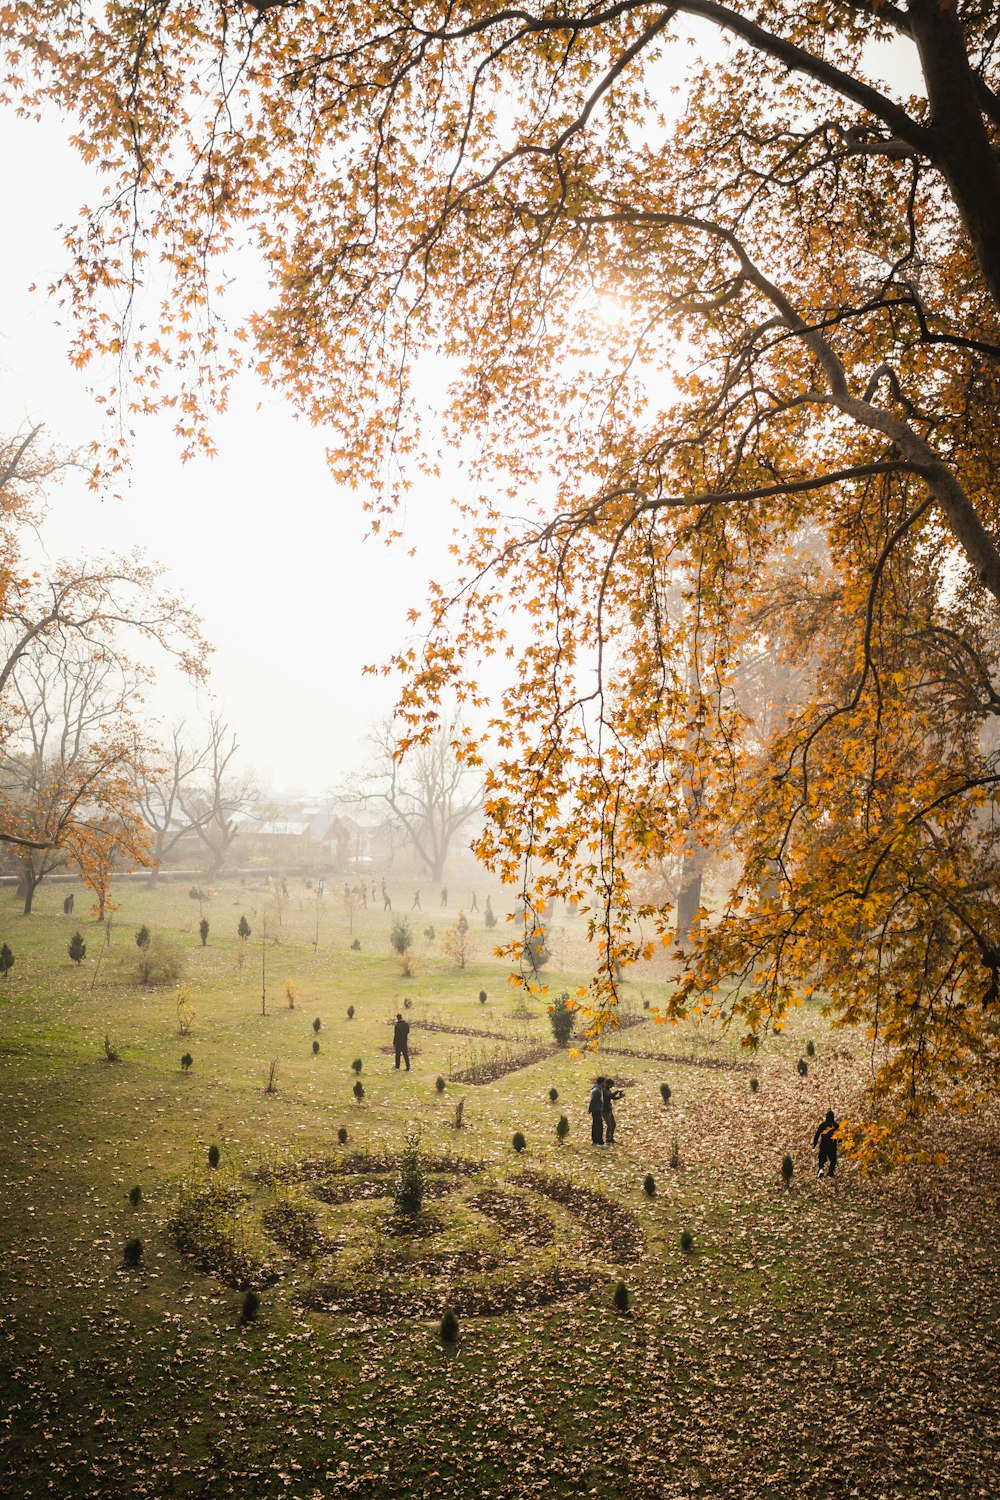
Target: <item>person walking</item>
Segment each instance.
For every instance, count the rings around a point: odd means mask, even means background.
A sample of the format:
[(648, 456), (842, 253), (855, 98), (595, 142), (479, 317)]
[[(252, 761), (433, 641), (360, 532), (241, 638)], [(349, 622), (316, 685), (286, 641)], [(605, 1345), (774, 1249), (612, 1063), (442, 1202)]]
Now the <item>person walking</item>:
[(614, 1079), (606, 1076), (602, 1083), (602, 1110), (606, 1144), (609, 1146), (613, 1144), (617, 1122), (613, 1106), (614, 1101), (621, 1099), (625, 1093), (623, 1089), (614, 1089)]
[(396, 1018), (393, 1029), (393, 1044), (395, 1056), (395, 1068), (399, 1070), (401, 1058), (405, 1063), (406, 1070), (410, 1071), (410, 1061), (408, 1049), (408, 1034), (411, 1026), (403, 1017), (401, 1013), (397, 1012)]
[(471, 893), (471, 897), (470, 912), (478, 912), (479, 911), (476, 892), (473, 890)]
[(383, 911), (392, 911), (392, 906), (385, 880), (383, 879), (381, 883), (381, 893), (383, 900)]
[(411, 907), (411, 911), (422, 911), (420, 892), (418, 888), (415, 893), (413, 902)]
[(591, 1115), (592, 1121), (592, 1145), (604, 1148), (604, 1128), (603, 1077), (598, 1077), (594, 1083), (588, 1105), (588, 1111)]
[(818, 1127), (813, 1138), (813, 1148), (819, 1147), (818, 1166), (818, 1175), (821, 1179), (826, 1175), (825, 1168), (829, 1167), (828, 1175), (832, 1179), (836, 1170), (837, 1158), (837, 1150), (836, 1133), (839, 1127), (831, 1108)]

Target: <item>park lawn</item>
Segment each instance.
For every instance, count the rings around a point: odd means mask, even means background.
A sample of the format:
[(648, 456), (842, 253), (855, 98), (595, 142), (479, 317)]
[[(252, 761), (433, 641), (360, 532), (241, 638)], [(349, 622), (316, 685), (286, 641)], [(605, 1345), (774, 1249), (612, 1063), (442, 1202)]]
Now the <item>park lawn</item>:
[[(520, 1004), (475, 917), (478, 950), (463, 973), (440, 956), (441, 911), (412, 914), (416, 974), (403, 979), (388, 945), (389, 914), (347, 910), (291, 881), (286, 902), (260, 884), (220, 883), (203, 903), (168, 883), (125, 886), (109, 937), (84, 914), (62, 916), (63, 886), (42, 886), (32, 918), (21, 918), (13, 890), (0, 891), (0, 933), (18, 962), (0, 991), (2, 1262), (0, 1273), (0, 1465), (6, 1495), (559, 1496), (988, 1496), (997, 1492), (997, 1120), (969, 1118), (940, 1127), (948, 1165), (923, 1170), (919, 1211), (910, 1177), (816, 1183), (810, 1137), (827, 1105), (848, 1112), (865, 1082), (862, 1039), (829, 1030), (816, 1005), (799, 1012), (751, 1066), (721, 1028), (653, 1026), (642, 1005), (661, 996), (664, 974), (652, 969), (625, 988), (635, 1023), (613, 1035), (600, 1056), (553, 1051), (484, 1085), (451, 1081), (462, 1069), (552, 1042), (543, 999)], [(233, 1244), (281, 1278), (261, 1287), (258, 1319), (240, 1324), (245, 1285), (229, 1285), (179, 1252), (172, 1229), (181, 1193), (232, 1195), (222, 1217)], [(441, 1194), (425, 1205), (439, 1232), (424, 1243), (387, 1235), (386, 1169), (415, 1131)], [(177, 987), (145, 988), (134, 977), (140, 923), (182, 949), (194, 1018), (190, 1035), (178, 1036)], [(594, 1072), (611, 1070), (627, 1087), (614, 1152), (592, 1150), (585, 1104)], [(275, 1210), (313, 1214), (334, 1250), (310, 1258), (277, 1244), (260, 1217)], [(575, 989), (586, 971), (580, 918), (556, 926), (550, 990)], [(408, 998), (414, 1059), (410, 1074), (393, 1070), (390, 1021)], [(442, 1310), (489, 1292), (492, 1312), (462, 1315), (454, 1348), (436, 1336)], [(494, 1193), (521, 1217), (500, 1226), (467, 1200)], [(306, 1168), (348, 1200), (317, 1206)], [(235, 927), (243, 913), (253, 929), (240, 971)], [(327, 1283), (351, 1308), (307, 1303)], [(65, 952), (77, 927), (89, 950), (80, 967)], [(627, 1316), (611, 1305), (619, 1278), (633, 1298)], [(142, 1265), (125, 1269), (122, 1249), (141, 1238)], [(507, 1040), (425, 1028), (422, 1023), (504, 1034)], [(777, 1170), (786, 1151), (796, 1164), (790, 1192)], [(816, 1045), (804, 1078), (795, 1069), (810, 1038)], [(530, 1243), (530, 1224), (548, 1225), (549, 1243)], [(571, 1122), (564, 1145), (554, 1135), (560, 1112)], [(211, 924), (206, 948), (197, 935), (202, 912)], [(356, 1057), (366, 1095), (353, 1099)], [(582, 1284), (559, 1291), (563, 1272)]]

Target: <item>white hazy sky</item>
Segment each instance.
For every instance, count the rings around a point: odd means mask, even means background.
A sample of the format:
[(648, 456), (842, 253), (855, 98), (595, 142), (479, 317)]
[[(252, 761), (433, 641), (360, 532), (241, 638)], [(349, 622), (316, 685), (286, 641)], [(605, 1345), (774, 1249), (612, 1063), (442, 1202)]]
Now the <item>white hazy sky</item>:
[[(226, 416), (213, 426), (219, 456), (182, 463), (169, 417), (140, 421), (133, 444), (133, 463), (121, 498), (92, 494), (77, 476), (52, 491), (44, 544), (53, 558), (141, 547), (169, 569), (169, 582), (195, 604), (214, 648), (211, 691), (196, 703), (187, 688), (164, 673), (160, 703), (165, 722), (220, 709), (239, 737), (243, 763), (258, 770), (275, 791), (301, 785), (321, 793), (362, 762), (367, 728), (392, 708), (392, 681), (361, 676), (364, 664), (384, 660), (406, 635), (405, 609), (423, 602), (427, 576), (448, 571), (443, 556), (448, 524), (446, 505), (429, 496), (410, 505), (407, 546), (389, 551), (378, 539), (367, 539), (360, 497), (336, 489), (325, 466), (323, 436), (247, 376)], [(65, 265), (59, 226), (72, 221), (80, 205), (98, 199), (94, 179), (65, 141), (69, 130), (57, 120), (37, 125), (0, 112), (0, 157), (5, 165), (6, 228), (0, 243), (0, 419), (6, 432), (27, 422), (43, 422), (52, 443), (84, 446), (99, 430), (100, 414), (83, 375), (67, 359), (69, 330), (58, 325), (58, 309), (43, 290)], [(415, 560), (406, 555), (410, 544), (419, 544)]]

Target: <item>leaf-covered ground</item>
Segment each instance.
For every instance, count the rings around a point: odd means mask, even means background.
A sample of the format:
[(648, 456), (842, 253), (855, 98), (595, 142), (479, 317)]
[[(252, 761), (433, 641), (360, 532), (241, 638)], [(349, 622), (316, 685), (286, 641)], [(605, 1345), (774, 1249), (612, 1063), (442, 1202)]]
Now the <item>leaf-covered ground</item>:
[[(997, 1301), (997, 1118), (971, 1117), (941, 1127), (948, 1164), (910, 1176), (817, 1183), (810, 1137), (827, 1105), (846, 1112), (863, 1084), (866, 1061), (858, 1038), (829, 1034), (815, 1009), (799, 1014), (749, 1074), (726, 1035), (654, 1029), (640, 1007), (659, 992), (655, 973), (629, 987), (639, 1023), (627, 1032), (627, 1084), (614, 1151), (593, 1151), (584, 1107), (595, 1059), (558, 1054), (479, 1086), (434, 1083), (469, 1067), (469, 1050), (507, 1044), (425, 1027), (411, 1074), (397, 1073), (381, 1050), (405, 997), (411, 1018), (508, 1037), (513, 1048), (549, 1042), (547, 1019), (516, 1020), (500, 967), (488, 958), (459, 975), (425, 943), (415, 979), (398, 979), (381, 912), (356, 918), (363, 949), (352, 953), (345, 915), (330, 909), (314, 949), (314, 905), (295, 888), (265, 955), (268, 1014), (261, 1016), (261, 950), (253, 945), (241, 978), (235, 962), (235, 926), (243, 909), (256, 927), (265, 893), (222, 886), (206, 906), (213, 930), (206, 950), (197, 942), (198, 905), (170, 886), (129, 892), (101, 965), (69, 963), (61, 888), (40, 892), (38, 916), (18, 918), (12, 891), (0, 892), (0, 924), (19, 961), (0, 994), (0, 1240), (0, 1489), (5, 1495), (376, 1496), (826, 1497), (991, 1496), (998, 1491)], [(383, 1233), (386, 1175), (356, 1173), (365, 1190), (314, 1195), (297, 1182), (269, 1221), (265, 1188), (280, 1166), (359, 1153), (393, 1160), (414, 1127), (429, 1158), (459, 1157), (485, 1166), (428, 1198), (439, 1228), (419, 1241)], [(181, 1194), (208, 1180), (205, 1152), (216, 1141), (223, 1159), (216, 1178), (246, 1197), (249, 1215), (226, 1222), (248, 1253), (272, 1256), (280, 1279), (262, 1291), (258, 1321), (241, 1325), (242, 1294), (180, 1254), (171, 1230)], [(186, 953), (195, 1019), (190, 1037), (177, 1036), (176, 991), (144, 990), (132, 981), (135, 926), (170, 932)], [(486, 1284), (507, 1306), (490, 1316), (464, 1316), (454, 1349), (437, 1339), (440, 1310)], [(374, 1292), (344, 1313), (309, 1306), (304, 1293), (329, 1279)], [(292, 1254), (306, 1205), (328, 1259)], [(571, 923), (556, 952), (568, 980), (581, 954)], [(434, 1316), (399, 1315), (399, 1297), (416, 1287)], [(123, 1246), (137, 1236), (145, 1247), (140, 1268), (124, 1269)], [(353, 1101), (353, 1058), (363, 1058), (364, 1104)], [(611, 1304), (620, 1277), (633, 1297), (627, 1316)], [(539, 1281), (561, 1275), (554, 1300), (538, 1300)], [(790, 1192), (777, 1170), (786, 1151), (796, 1163)], [(795, 1070), (808, 1038), (817, 1044), (804, 1079)], [(84, 923), (90, 955), (101, 953), (102, 931)], [(286, 976), (299, 987), (294, 1011), (281, 1000)], [(560, 1147), (554, 1125), (564, 1111), (572, 1131)], [(509, 1143), (519, 1128), (529, 1144), (519, 1157)], [(458, 1098), (465, 1097), (463, 1130), (452, 1128)], [(267, 1223), (285, 1226), (286, 1244), (267, 1236)], [(122, 1061), (102, 1061), (108, 1034)], [(263, 1091), (275, 1059), (277, 1093)]]

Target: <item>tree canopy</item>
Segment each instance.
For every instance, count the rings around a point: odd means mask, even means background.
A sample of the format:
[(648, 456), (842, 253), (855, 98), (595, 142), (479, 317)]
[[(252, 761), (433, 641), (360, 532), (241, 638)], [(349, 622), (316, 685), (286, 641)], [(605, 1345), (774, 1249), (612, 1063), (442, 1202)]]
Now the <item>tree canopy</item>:
[[(636, 873), (667, 855), (721, 846), (734, 873), (728, 903), (684, 938), (688, 964), (669, 1009), (727, 1005), (754, 1044), (802, 994), (821, 989), (837, 1017), (868, 1026), (876, 1051), (876, 1112), (860, 1143), (873, 1152), (932, 1104), (969, 1102), (996, 1088), (1000, 946), (996, 825), (999, 571), (996, 427), (1000, 298), (1000, 38), (994, 5), (978, 0), (834, 0), (821, 4), (736, 3), (316, 4), (297, 0), (90, 4), (0, 5), (0, 31), (23, 109), (53, 98), (74, 116), (77, 144), (106, 173), (106, 195), (70, 235), (71, 263), (59, 290), (77, 314), (76, 359), (111, 358), (130, 373), (114, 399), (124, 431), (133, 411), (170, 404), (184, 443), (210, 442), (207, 415), (246, 359), (330, 432), (332, 471), (363, 491), (376, 525), (397, 534), (399, 495), (448, 448), (466, 462), (452, 577), (435, 588), (416, 644), (400, 652), (403, 712), (414, 740), (428, 741), (453, 698), (490, 719), (484, 857), (510, 879), (531, 873), (533, 904), (598, 889), (596, 1008), (614, 1000), (616, 967), (674, 939), (666, 903), (637, 898)], [(760, 652), (796, 671), (801, 690), (763, 725), (751, 723), (733, 683)], [(270, 304), (230, 315), (232, 274), (252, 250), (268, 269)], [(500, 695), (482, 686), (484, 660), (516, 657)]]

